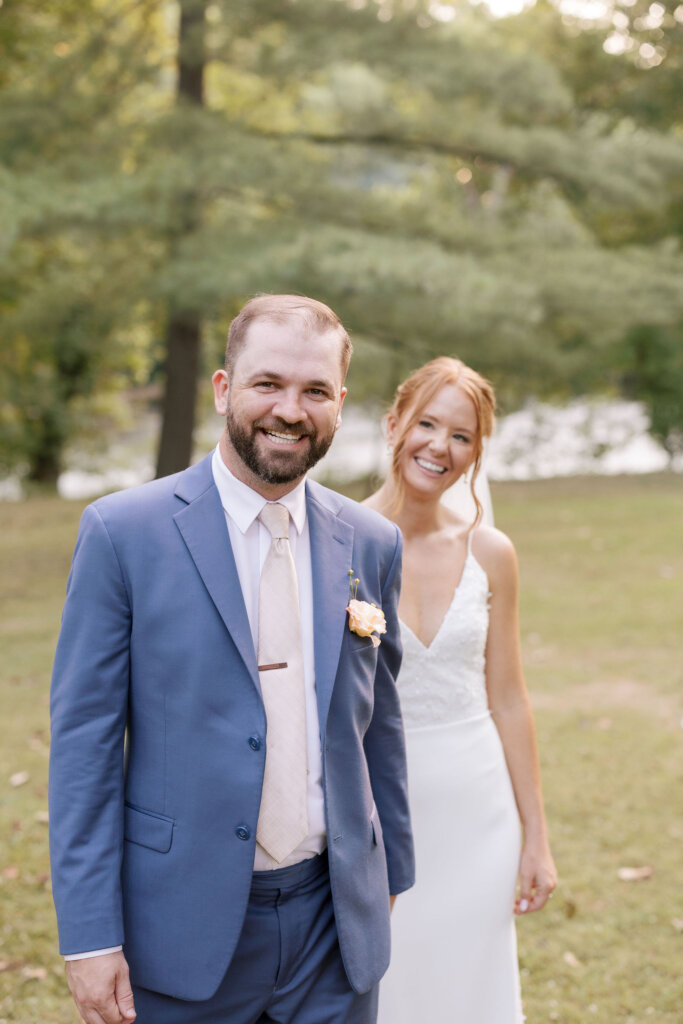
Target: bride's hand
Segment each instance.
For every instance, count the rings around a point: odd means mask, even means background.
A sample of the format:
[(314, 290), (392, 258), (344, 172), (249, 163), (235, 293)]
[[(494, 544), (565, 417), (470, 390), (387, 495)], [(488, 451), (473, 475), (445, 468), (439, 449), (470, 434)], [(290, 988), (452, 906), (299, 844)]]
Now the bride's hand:
[(539, 841), (526, 840), (522, 853), (519, 876), (519, 892), (513, 909), (516, 916), (540, 910), (547, 902), (557, 884), (557, 874), (552, 856), (547, 841), (544, 839)]

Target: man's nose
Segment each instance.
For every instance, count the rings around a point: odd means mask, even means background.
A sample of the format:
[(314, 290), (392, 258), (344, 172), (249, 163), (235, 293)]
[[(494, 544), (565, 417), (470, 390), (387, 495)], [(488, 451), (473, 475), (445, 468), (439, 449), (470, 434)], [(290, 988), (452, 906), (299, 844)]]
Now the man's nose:
[(297, 390), (283, 389), (277, 394), (277, 399), (272, 409), (273, 414), (277, 416), (281, 419), (291, 424), (300, 422), (306, 418), (306, 413), (302, 406), (301, 397)]

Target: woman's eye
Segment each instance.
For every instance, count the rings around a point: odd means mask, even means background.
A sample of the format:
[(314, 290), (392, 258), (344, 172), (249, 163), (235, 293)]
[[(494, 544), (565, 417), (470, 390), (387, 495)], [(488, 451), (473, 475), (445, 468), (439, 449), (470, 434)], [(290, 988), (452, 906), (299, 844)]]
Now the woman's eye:
[(423, 421), (419, 421), (419, 426), (423, 427), (430, 428), (432, 425), (430, 421), (422, 420)]
[(470, 440), (468, 436), (463, 434), (461, 434), (457, 433), (452, 436), (456, 439), (465, 443), (469, 443)]

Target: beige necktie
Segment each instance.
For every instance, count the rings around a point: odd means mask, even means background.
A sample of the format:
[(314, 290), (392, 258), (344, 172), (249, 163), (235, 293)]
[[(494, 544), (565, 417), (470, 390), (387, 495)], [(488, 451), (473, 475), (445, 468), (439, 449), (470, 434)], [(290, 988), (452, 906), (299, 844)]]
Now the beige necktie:
[(261, 689), (267, 716), (267, 742), (265, 771), (257, 830), (257, 839), (262, 848), (279, 864), (305, 839), (308, 833), (306, 720), (303, 661), (296, 571), (289, 543), (289, 511), (280, 503), (267, 503), (258, 517), (271, 533), (271, 545), (261, 572), (259, 596), (258, 664)]

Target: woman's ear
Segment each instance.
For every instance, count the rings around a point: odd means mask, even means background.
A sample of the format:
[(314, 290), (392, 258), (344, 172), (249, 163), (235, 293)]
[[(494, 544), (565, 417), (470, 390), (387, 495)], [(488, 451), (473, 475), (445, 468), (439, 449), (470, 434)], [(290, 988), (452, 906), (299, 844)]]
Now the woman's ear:
[(389, 445), (394, 445), (398, 427), (398, 420), (394, 413), (388, 413), (385, 419), (385, 431), (387, 443)]

